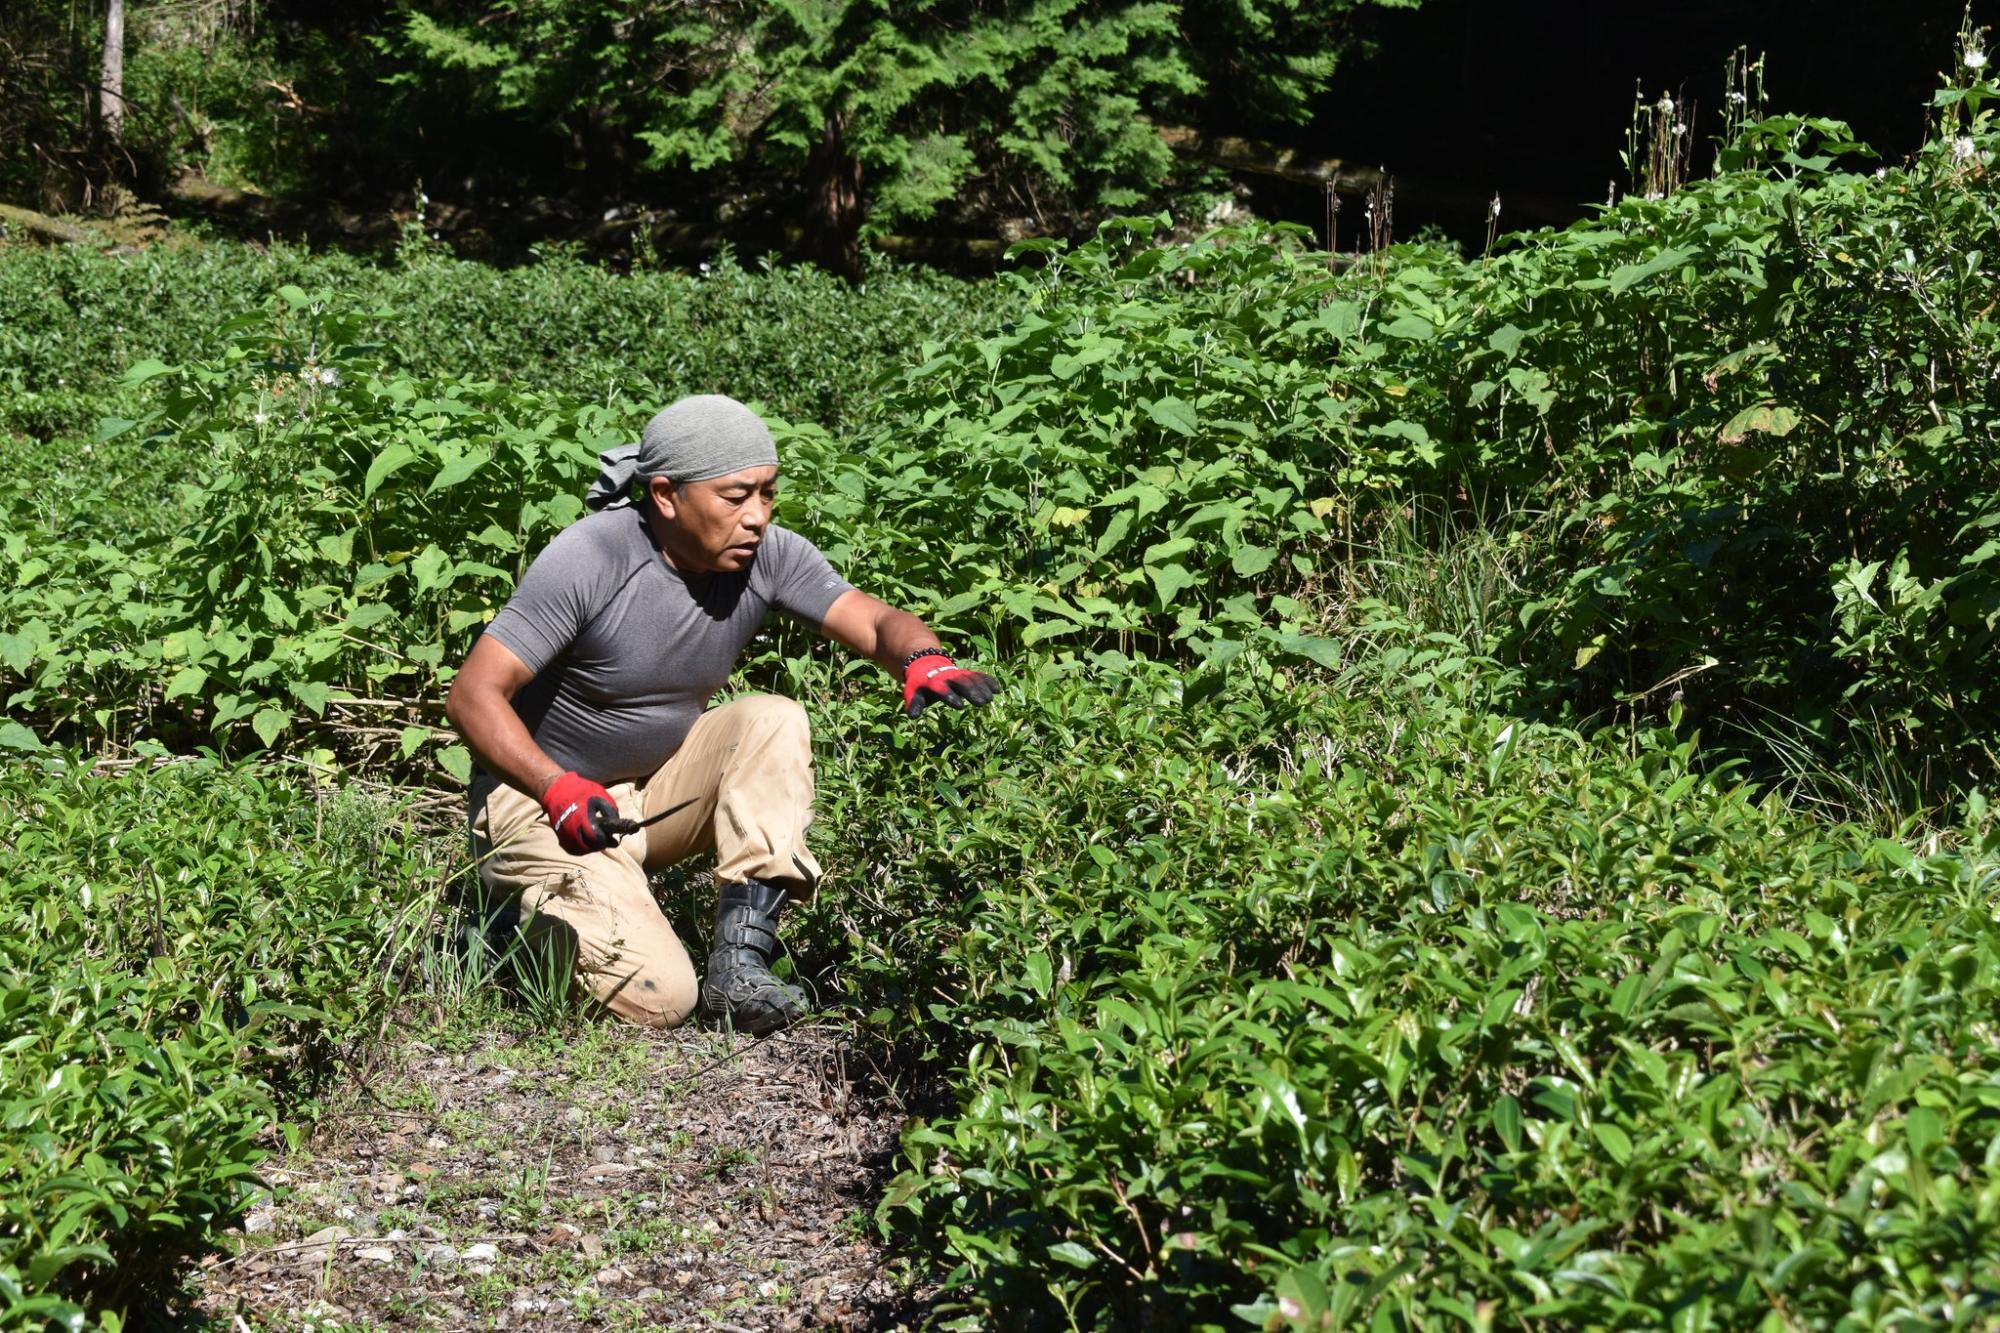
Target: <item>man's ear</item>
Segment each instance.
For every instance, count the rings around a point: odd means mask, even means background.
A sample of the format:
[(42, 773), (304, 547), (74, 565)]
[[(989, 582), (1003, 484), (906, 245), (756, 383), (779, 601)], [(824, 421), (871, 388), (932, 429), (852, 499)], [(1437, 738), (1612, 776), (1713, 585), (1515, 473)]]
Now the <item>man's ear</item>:
[(665, 519), (672, 520), (675, 516), (677, 497), (677, 485), (672, 479), (664, 477), (648, 478), (647, 487), (648, 496), (655, 510)]

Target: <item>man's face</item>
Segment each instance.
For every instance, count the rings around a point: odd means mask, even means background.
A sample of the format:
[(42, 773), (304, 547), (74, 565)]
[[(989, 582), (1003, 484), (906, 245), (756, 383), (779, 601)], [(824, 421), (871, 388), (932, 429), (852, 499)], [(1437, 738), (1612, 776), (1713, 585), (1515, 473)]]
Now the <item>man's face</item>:
[(705, 480), (677, 483), (664, 478), (653, 478), (647, 488), (655, 512), (655, 526), (669, 559), (676, 568), (688, 573), (740, 571), (751, 562), (768, 529), (776, 496), (777, 466), (765, 466)]

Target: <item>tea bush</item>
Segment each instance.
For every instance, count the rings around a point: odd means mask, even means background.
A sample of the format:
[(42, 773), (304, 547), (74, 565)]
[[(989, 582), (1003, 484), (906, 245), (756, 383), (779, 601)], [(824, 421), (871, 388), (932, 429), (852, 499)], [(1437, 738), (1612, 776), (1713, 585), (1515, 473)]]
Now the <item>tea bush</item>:
[(392, 983), (397, 950), (424, 924), (440, 873), (428, 843), (391, 827), (390, 813), (314, 795), (300, 768), (233, 768), (201, 757), (104, 777), (77, 760), (51, 757), (9, 764), (0, 775), (0, 802), (11, 814), (0, 852), (0, 1161), (0, 1327), (76, 1326), (84, 1302), (100, 1312), (150, 1306), (177, 1284), (179, 1265), (243, 1208), (282, 1117), (327, 1066), (331, 1052), (377, 1016)]
[(464, 376), (564, 392), (584, 401), (623, 399), (660, 406), (687, 392), (725, 392), (765, 402), (781, 413), (839, 426), (869, 417), (875, 380), (902, 365), (918, 343), (982, 327), (993, 311), (988, 287), (881, 262), (856, 286), (809, 268), (746, 269), (727, 256), (698, 273), (648, 272), (618, 275), (558, 251), (524, 267), (502, 270), (418, 249), (405, 262), (386, 264), (280, 244), (268, 248), (214, 241), (112, 256), (73, 246), (52, 250), (0, 248), (0, 430), (44, 438), (86, 431), (120, 404), (113, 394), (120, 376), (139, 361), (194, 362), (216, 354), (215, 329), (224, 319), (268, 305), (282, 285), (334, 293), (345, 310), (395, 312), (377, 323), (388, 365), (415, 376)]
[[(2000, 1082), (1990, 1056), (2000, 976), (1994, 835), (1981, 805), (1965, 853), (1916, 859), (1900, 844), (1791, 815), (1774, 796), (1695, 770), (1695, 746), (1663, 732), (1608, 745), (1540, 725), (1418, 701), (1389, 683), (1409, 662), (1394, 656), (1334, 688), (1296, 683), (1274, 710), (1252, 682), (1189, 705), (1175, 673), (1134, 667), (1106, 675), (1021, 665), (1023, 703), (931, 756), (914, 740), (885, 764), (822, 765), (822, 807), (840, 827), (841, 857), (884, 869), (842, 897), (890, 909), (857, 921), (849, 979), (887, 1027), (931, 1046), (957, 1097), (953, 1109), (911, 1129), (883, 1221), (956, 1266), (972, 1328), (1003, 1318), (1032, 1327), (1749, 1326), (1768, 1316), (1804, 1326), (1985, 1325), (2000, 1311)], [(922, 812), (882, 811), (883, 769)]]

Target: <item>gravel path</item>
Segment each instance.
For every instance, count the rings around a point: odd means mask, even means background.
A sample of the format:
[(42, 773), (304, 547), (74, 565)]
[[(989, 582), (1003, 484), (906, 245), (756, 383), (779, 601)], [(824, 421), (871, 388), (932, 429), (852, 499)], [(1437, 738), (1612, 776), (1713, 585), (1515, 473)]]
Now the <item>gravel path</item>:
[(606, 1022), (580, 1022), (563, 1034), (408, 1040), (390, 1046), (337, 1096), (306, 1145), (276, 1157), (263, 1174), (284, 1191), (250, 1211), (236, 1254), (215, 1256), (202, 1273), (198, 1308), (218, 1328), (633, 1329), (898, 1329), (921, 1322), (926, 1301), (885, 1253), (870, 1219), (904, 1119), (892, 1093), (884, 1093), (837, 1031), (817, 1026), (760, 1042), (705, 1032), (645, 1033)]

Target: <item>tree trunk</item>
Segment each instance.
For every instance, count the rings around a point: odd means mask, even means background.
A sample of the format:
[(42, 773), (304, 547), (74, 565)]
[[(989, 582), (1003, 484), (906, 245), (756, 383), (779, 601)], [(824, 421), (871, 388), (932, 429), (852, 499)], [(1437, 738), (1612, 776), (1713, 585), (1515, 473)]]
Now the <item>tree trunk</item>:
[(100, 122), (104, 135), (113, 145), (122, 142), (125, 103), (122, 94), (125, 36), (125, 0), (108, 0), (105, 36), (99, 92)]
[(862, 166), (847, 149), (844, 138), (844, 117), (837, 112), (827, 114), (821, 142), (815, 146), (807, 164), (807, 178), (811, 191), (804, 250), (806, 257), (829, 271), (857, 281), (863, 273), (859, 234), (864, 215), (861, 193)]

